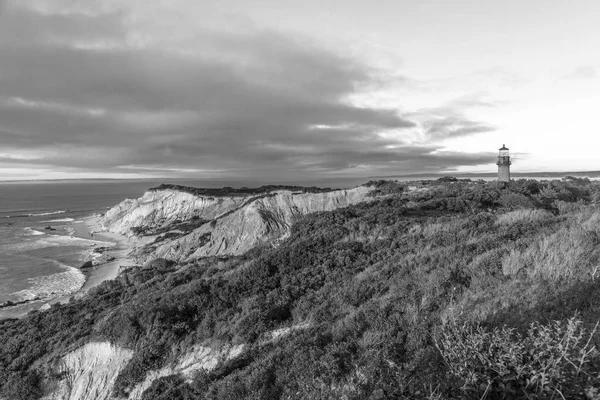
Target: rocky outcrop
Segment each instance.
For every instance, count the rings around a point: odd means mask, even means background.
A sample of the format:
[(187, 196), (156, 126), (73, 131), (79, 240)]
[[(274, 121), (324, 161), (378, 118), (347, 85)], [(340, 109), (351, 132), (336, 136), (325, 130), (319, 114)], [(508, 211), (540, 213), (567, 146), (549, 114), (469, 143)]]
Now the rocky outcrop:
[[(242, 344), (235, 345), (229, 344), (219, 348), (215, 348), (207, 346), (195, 345), (190, 351), (178, 358), (171, 364), (158, 370), (150, 371), (147, 373), (144, 381), (136, 386), (129, 394), (128, 400), (141, 400), (144, 391), (149, 388), (154, 381), (161, 377), (173, 375), (181, 375), (185, 380), (191, 381), (195, 373), (201, 370), (210, 371), (216, 368), (219, 363), (231, 360), (241, 355), (246, 346)], [(309, 328), (310, 324), (306, 322), (300, 324), (278, 329), (267, 333), (260, 345), (266, 345), (282, 339), (295, 331)]]
[(171, 189), (149, 191), (139, 200), (127, 200), (108, 211), (101, 221), (104, 228), (111, 231), (132, 236), (141, 225), (147, 230), (156, 232), (159, 227), (164, 232), (166, 227), (175, 222), (194, 218), (206, 222), (189, 232), (183, 234), (179, 231), (173, 231), (174, 235), (164, 235), (159, 242), (140, 248), (135, 254), (138, 261), (143, 262), (158, 258), (163, 258), (183, 262), (207, 256), (241, 255), (256, 246), (267, 243), (275, 243), (289, 234), (292, 224), (301, 217), (312, 212), (328, 211), (365, 201), (372, 188), (361, 186), (352, 189), (315, 193), (306, 193), (288, 190), (281, 190), (259, 195), (231, 197), (209, 197), (202, 195), (196, 195)]
[[(63, 357), (57, 367), (57, 371), (63, 378), (52, 393), (44, 397), (44, 400), (113, 400), (112, 392), (116, 379), (122, 369), (132, 357), (133, 351), (105, 342), (96, 342), (87, 344), (69, 353)], [(205, 346), (197, 345), (188, 352), (177, 359), (171, 364), (158, 370), (148, 372), (144, 381), (135, 386), (129, 394), (128, 400), (140, 400), (144, 391), (149, 388), (153, 381), (161, 377), (178, 374), (190, 380), (195, 372), (202, 369), (209, 371), (215, 368), (219, 362), (227, 361), (236, 357), (242, 353), (245, 345), (227, 345), (217, 349)]]
[(51, 394), (44, 398), (50, 400), (106, 400), (111, 399), (111, 392), (118, 374), (131, 358), (134, 352), (111, 344), (107, 342), (96, 342), (87, 344), (63, 357), (57, 368), (64, 378), (58, 383), (58, 388)]
[(225, 346), (219, 349), (197, 345), (193, 349), (170, 365), (155, 371), (149, 371), (146, 375), (145, 380), (136, 386), (130, 393), (128, 399), (131, 400), (141, 400), (144, 391), (150, 387), (153, 381), (163, 376), (176, 375), (180, 375), (189, 380), (192, 378), (194, 373), (200, 370), (212, 371), (218, 363), (232, 359), (241, 354), (245, 345), (235, 345)]
[(149, 190), (139, 199), (126, 199), (108, 211), (101, 219), (101, 223), (106, 230), (128, 236), (132, 235), (132, 228), (141, 227), (159, 227), (168, 225), (177, 220), (187, 220), (196, 216), (211, 220), (219, 216), (236, 209), (249, 198), (241, 196), (218, 197), (200, 196), (173, 189)]
[[(43, 400), (114, 400), (112, 393), (116, 378), (132, 357), (133, 351), (105, 342), (91, 342), (65, 355), (55, 368), (58, 375), (62, 376), (62, 380), (58, 382), (55, 390), (50, 394), (45, 396)], [(138, 384), (129, 392), (128, 400), (140, 400), (145, 390), (149, 388), (155, 380), (165, 376), (178, 375), (189, 381), (193, 378), (195, 373), (201, 370), (210, 371), (216, 368), (219, 363), (225, 362), (240, 356), (246, 347), (244, 344), (226, 344), (219, 346), (207, 346), (196, 344), (168, 365), (158, 370), (151, 370), (147, 372), (144, 381)], [(310, 324), (306, 322), (292, 326), (278, 329), (267, 333), (261, 344), (266, 345), (285, 337), (294, 331), (308, 328)]]

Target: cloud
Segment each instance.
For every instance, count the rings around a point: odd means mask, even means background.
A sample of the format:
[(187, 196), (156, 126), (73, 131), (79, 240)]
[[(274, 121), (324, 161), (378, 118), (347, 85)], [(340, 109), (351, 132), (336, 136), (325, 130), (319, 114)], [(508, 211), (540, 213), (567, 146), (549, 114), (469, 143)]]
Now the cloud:
[(485, 123), (469, 119), (460, 114), (454, 113), (445, 113), (430, 115), (423, 125), (425, 137), (429, 140), (434, 141), (444, 139), (449, 139), (467, 136), (480, 133), (493, 132), (495, 128)]
[[(360, 61), (306, 39), (248, 25), (235, 25), (221, 15), (203, 15), (208, 24), (200, 24), (194, 17), (199, 10), (190, 2), (176, 2), (149, 7), (162, 18), (149, 14), (147, 3), (22, 1), (7, 3), (0, 17), (0, 135), (4, 148), (23, 156), (18, 159), (26, 165), (62, 170), (148, 173), (169, 175), (202, 172), (227, 176), (300, 177), (309, 174), (371, 174), (394, 170), (441, 169), (484, 162), (484, 158), (440, 152), (440, 146), (408, 146), (403, 133), (420, 128), (415, 119), (395, 109), (357, 106), (350, 100), (358, 89), (381, 84), (377, 71)], [(429, 141), (444, 137), (462, 136), (490, 129), (459, 114), (439, 111), (423, 124)]]
[(591, 66), (581, 66), (577, 68), (573, 71), (573, 72), (565, 76), (566, 79), (594, 79), (598, 77), (598, 74), (597, 69)]
[(482, 100), (486, 93), (478, 93), (453, 99), (448, 101), (440, 107), (424, 108), (406, 116), (420, 122), (423, 138), (426, 142), (435, 143), (444, 140), (484, 133), (492, 132), (497, 129), (490, 124), (482, 121), (478, 121), (468, 117), (465, 113), (474, 108), (492, 108), (497, 105), (493, 102)]

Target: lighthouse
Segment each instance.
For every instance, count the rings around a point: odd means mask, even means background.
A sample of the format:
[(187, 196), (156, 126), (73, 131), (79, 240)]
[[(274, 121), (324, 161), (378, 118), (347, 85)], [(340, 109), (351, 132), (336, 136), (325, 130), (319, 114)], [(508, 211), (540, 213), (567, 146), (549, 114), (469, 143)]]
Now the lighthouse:
[(498, 170), (498, 181), (503, 182), (510, 182), (510, 167), (511, 163), (510, 158), (509, 149), (503, 144), (502, 148), (499, 149), (498, 162), (497, 160)]

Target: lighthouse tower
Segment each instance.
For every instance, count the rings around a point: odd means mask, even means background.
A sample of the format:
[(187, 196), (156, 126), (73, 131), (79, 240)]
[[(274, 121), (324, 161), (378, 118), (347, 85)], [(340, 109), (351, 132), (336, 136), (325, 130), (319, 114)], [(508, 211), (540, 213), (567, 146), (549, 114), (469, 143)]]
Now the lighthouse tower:
[(509, 150), (504, 144), (499, 150), (498, 161), (497, 160), (498, 170), (498, 181), (503, 182), (510, 182), (510, 166), (511, 164)]

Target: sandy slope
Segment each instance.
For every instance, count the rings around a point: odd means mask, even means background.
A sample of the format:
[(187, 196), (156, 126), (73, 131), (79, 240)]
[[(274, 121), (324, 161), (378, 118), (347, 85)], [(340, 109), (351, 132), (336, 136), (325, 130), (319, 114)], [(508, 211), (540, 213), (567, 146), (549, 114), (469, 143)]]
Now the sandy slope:
[(134, 261), (127, 256), (131, 251), (131, 242), (129, 238), (114, 232), (101, 232), (102, 228), (99, 220), (99, 216), (91, 216), (86, 218), (80, 223), (74, 224), (75, 235), (81, 237), (86, 237), (97, 240), (114, 243), (112, 247), (103, 254), (114, 256), (116, 260), (99, 265), (90, 270), (85, 284), (76, 295), (80, 296), (92, 288), (99, 285), (104, 281), (116, 278), (120, 267), (134, 265)]

